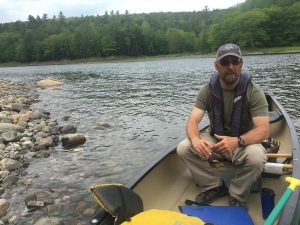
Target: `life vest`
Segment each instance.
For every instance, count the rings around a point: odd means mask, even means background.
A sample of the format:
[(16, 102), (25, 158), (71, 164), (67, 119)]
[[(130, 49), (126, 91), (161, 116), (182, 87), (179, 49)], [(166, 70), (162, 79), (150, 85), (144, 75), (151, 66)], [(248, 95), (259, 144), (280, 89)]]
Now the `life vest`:
[[(233, 110), (231, 116), (231, 135), (236, 137), (240, 135), (240, 126), (242, 118), (243, 110), (243, 106), (245, 101), (248, 83), (252, 80), (250, 74), (246, 72), (242, 72), (240, 76), (240, 80), (235, 88), (234, 93)], [(210, 88), (212, 100), (213, 121), (212, 128), (212, 134), (224, 135), (224, 124), (223, 120), (224, 116), (224, 102), (223, 97), (222, 90), (218, 74), (216, 73), (211, 76), (210, 82)]]

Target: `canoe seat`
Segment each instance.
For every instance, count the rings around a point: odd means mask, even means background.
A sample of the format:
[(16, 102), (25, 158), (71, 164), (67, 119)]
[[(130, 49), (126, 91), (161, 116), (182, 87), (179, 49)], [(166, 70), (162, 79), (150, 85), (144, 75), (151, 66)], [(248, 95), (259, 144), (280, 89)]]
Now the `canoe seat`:
[(275, 123), (279, 121), (285, 117), (277, 110), (275, 111), (269, 111), (269, 123)]

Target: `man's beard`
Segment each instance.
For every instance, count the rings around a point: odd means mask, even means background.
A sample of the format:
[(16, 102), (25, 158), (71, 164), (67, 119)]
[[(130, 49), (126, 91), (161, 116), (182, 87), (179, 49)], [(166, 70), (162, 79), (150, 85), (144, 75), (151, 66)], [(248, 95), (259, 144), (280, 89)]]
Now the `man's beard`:
[(225, 83), (229, 85), (235, 84), (238, 80), (239, 79), (239, 75), (234, 73), (230, 74), (226, 74), (221, 77), (221, 78), (223, 81)]

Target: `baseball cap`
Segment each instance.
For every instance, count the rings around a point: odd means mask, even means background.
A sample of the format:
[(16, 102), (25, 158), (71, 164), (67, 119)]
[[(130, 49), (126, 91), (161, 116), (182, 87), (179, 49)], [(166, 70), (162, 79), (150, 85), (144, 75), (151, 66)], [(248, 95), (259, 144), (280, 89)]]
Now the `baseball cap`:
[(241, 51), (239, 47), (239, 46), (236, 45), (231, 43), (227, 43), (227, 44), (220, 46), (217, 52), (217, 61), (218, 61), (225, 57), (226, 56), (230, 55), (235, 56), (239, 58), (242, 58)]

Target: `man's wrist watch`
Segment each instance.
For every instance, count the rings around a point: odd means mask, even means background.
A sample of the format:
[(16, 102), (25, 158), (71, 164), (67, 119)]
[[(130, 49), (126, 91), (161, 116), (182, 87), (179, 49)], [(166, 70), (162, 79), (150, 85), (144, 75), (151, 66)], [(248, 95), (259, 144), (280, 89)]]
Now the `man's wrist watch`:
[(245, 142), (239, 135), (238, 140), (238, 146), (240, 147), (244, 147), (245, 146)]

